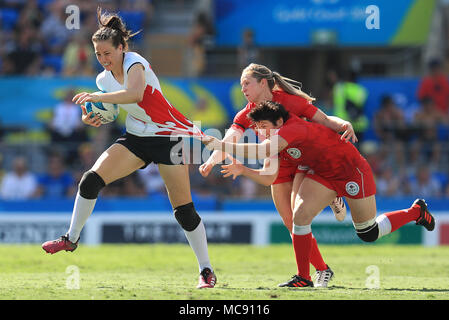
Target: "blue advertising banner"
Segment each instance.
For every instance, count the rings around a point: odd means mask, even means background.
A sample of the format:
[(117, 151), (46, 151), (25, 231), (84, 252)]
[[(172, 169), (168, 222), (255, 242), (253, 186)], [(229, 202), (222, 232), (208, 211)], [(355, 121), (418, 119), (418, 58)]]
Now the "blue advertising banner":
[[(19, 126), (36, 131), (42, 130), (52, 117), (52, 112), (56, 105), (62, 101), (68, 90), (93, 92), (97, 90), (94, 79), (82, 78), (45, 78), (16, 77), (18, 78), (0, 78), (0, 126)], [(239, 79), (211, 79), (163, 78), (160, 83), (165, 97), (181, 112), (193, 121), (200, 121), (202, 129), (227, 127), (232, 120), (235, 114), (245, 106), (247, 102), (241, 91)], [(365, 107), (365, 112), (368, 119), (372, 119), (375, 113), (379, 109), (381, 101), (384, 95), (392, 96), (397, 105), (405, 111), (406, 116), (411, 116), (419, 106), (416, 96), (416, 92), (420, 82), (420, 78), (360, 78), (358, 82), (367, 89), (368, 95)], [(126, 114), (122, 109), (118, 119), (119, 124), (124, 124)], [(366, 134), (366, 139), (376, 139), (371, 126)], [(320, 107), (320, 100), (319, 96), (315, 106)]]
[(256, 44), (262, 47), (277, 47), (306, 46), (316, 44), (328, 44), (346, 46), (379, 46), (402, 45), (416, 45), (424, 43), (428, 35), (431, 17), (435, 6), (435, 0), (401, 0), (397, 1), (383, 0), (365, 1), (361, 0), (288, 0), (272, 1), (268, 0), (215, 0), (215, 17), (217, 33), (216, 43), (220, 46), (237, 46), (242, 43), (242, 34), (244, 30), (250, 29), (254, 32)]
[[(78, 92), (84, 91), (89, 92), (98, 91), (94, 78), (65, 78), (61, 77), (51, 78), (41, 77), (37, 78), (29, 77), (10, 77), (8, 78), (0, 78), (0, 124), (7, 126), (23, 126), (29, 129), (41, 129), (51, 119), (52, 111), (58, 103), (62, 101), (69, 91)], [(164, 95), (172, 105), (193, 121), (201, 121), (203, 128), (218, 128), (224, 126), (233, 119), (236, 112), (245, 106), (247, 102), (240, 90), (239, 79), (202, 79), (194, 80), (182, 78), (174, 79), (160, 79)], [(118, 121), (123, 123), (127, 113), (121, 110)]]

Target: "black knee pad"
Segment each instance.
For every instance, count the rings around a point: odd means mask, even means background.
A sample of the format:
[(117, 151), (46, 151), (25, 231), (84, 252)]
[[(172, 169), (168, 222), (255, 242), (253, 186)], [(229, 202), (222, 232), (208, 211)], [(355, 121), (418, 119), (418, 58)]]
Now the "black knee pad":
[(195, 230), (200, 223), (201, 222), (201, 218), (200, 217), (197, 213), (192, 202), (178, 207), (177, 206), (174, 210), (174, 215), (176, 219), (183, 229), (190, 232), (191, 231)]
[(88, 199), (96, 199), (101, 189), (106, 185), (104, 181), (96, 172), (92, 171), (88, 171), (86, 172), (85, 172), (80, 181), (79, 186), (79, 193), (83, 198)]
[(356, 231), (357, 234), (360, 239), (366, 242), (373, 242), (377, 240), (378, 239), (379, 231), (378, 224), (376, 221), (373, 225), (366, 228), (365, 229), (357, 230)]

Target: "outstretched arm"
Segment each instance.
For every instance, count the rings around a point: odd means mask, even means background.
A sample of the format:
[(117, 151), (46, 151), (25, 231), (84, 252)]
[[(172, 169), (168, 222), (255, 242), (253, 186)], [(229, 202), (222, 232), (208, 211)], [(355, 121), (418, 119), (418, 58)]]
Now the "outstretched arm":
[(99, 94), (83, 92), (79, 93), (73, 97), (72, 101), (78, 104), (83, 105), (87, 102), (100, 102), (120, 104), (138, 103), (142, 101), (144, 95), (145, 87), (146, 89), (145, 75), (143, 67), (141, 64), (135, 64), (129, 69), (128, 74), (128, 85), (126, 89), (113, 92), (110, 92)]
[(241, 175), (245, 176), (257, 183), (267, 186), (271, 185), (275, 180), (278, 174), (279, 166), (279, 162), (277, 158), (265, 159), (264, 164), (262, 169), (252, 169), (245, 166), (232, 157), (231, 160), (232, 160), (231, 164), (221, 166), (222, 168), (221, 172), (224, 177), (228, 177), (232, 176), (234, 180)]
[(234, 143), (221, 141), (214, 137), (210, 136), (205, 136), (200, 139), (205, 144), (208, 149), (213, 150), (218, 150), (223, 151), (235, 157), (241, 157), (251, 159), (263, 159), (272, 157), (276, 155), (288, 145), (287, 141), (278, 135), (276, 135), (265, 140), (261, 143)]
[(358, 141), (355, 132), (351, 123), (340, 118), (335, 116), (329, 116), (325, 114), (325, 113), (318, 109), (314, 116), (310, 119), (314, 122), (319, 123), (333, 130), (338, 133), (343, 132), (341, 139), (345, 139), (346, 141), (350, 140), (354, 143)]
[[(207, 161), (200, 166), (199, 169), (200, 174), (204, 177), (207, 177), (211, 171), (214, 166), (218, 163), (222, 161), (227, 157), (226, 153), (218, 150), (214, 150), (210, 157), (207, 160)], [(243, 134), (243, 132), (239, 130), (234, 129), (231, 127), (228, 131), (227, 129), (225, 136), (222, 141), (227, 142), (235, 142), (239, 141), (239, 140)]]

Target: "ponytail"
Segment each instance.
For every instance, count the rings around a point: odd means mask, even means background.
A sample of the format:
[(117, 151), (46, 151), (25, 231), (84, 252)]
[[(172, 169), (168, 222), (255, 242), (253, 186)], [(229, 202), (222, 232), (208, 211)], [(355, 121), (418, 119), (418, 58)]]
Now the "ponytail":
[(137, 32), (133, 33), (129, 30), (126, 29), (126, 26), (122, 19), (116, 14), (102, 13), (102, 10), (99, 6), (97, 9), (98, 29), (92, 37), (92, 42), (101, 41), (106, 41), (111, 40), (113, 45), (116, 49), (121, 43), (125, 51), (128, 47), (128, 40), (132, 37), (136, 35), (142, 31), (140, 30)]
[(302, 86), (302, 83), (280, 75), (278, 72), (274, 72), (265, 66), (257, 64), (252, 63), (244, 69), (242, 73), (250, 73), (259, 83), (262, 79), (266, 79), (270, 90), (272, 90), (276, 87), (284, 91), (289, 94), (296, 95), (304, 98), (308, 101), (315, 101), (315, 99), (301, 90)]
[(284, 91), (290, 94), (300, 96), (304, 98), (309, 101), (315, 101), (315, 98), (312, 97), (301, 90), (302, 86), (302, 83), (295, 80), (293, 80), (289, 78), (281, 76), (278, 72), (271, 72), (273, 73), (273, 77), (276, 84), (276, 85)]

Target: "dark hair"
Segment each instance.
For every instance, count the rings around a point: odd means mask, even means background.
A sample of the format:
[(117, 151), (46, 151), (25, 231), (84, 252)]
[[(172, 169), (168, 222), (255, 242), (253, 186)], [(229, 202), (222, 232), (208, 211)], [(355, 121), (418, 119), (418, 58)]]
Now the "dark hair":
[(97, 11), (98, 27), (100, 28), (93, 34), (92, 39), (93, 42), (102, 41), (106, 41), (111, 40), (114, 48), (117, 48), (121, 43), (125, 51), (128, 47), (128, 40), (132, 37), (139, 33), (141, 30), (135, 33), (131, 33), (131, 31), (126, 29), (126, 26), (122, 19), (116, 14), (102, 13), (102, 9), (98, 6)]
[(265, 101), (260, 103), (248, 113), (247, 117), (254, 122), (266, 120), (270, 121), (274, 126), (278, 120), (282, 118), (284, 123), (290, 118), (288, 111), (280, 104), (276, 102), (270, 101)]
[(430, 105), (434, 103), (434, 99), (430, 96), (427, 95), (423, 97), (420, 101), (421, 105)]
[(428, 65), (428, 66), (430, 70), (434, 70), (440, 68), (442, 65), (442, 63), (440, 59), (438, 58), (433, 58), (429, 60)]
[(381, 101), (381, 107), (384, 107), (392, 103), (394, 103), (394, 101), (392, 97), (388, 94), (386, 94), (382, 96)]

